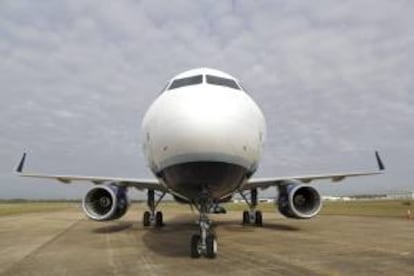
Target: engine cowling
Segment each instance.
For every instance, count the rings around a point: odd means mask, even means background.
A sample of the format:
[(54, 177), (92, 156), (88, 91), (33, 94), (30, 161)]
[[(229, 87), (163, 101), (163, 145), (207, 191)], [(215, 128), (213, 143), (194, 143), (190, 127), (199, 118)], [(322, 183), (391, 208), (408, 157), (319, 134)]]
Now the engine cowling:
[(107, 185), (98, 185), (91, 188), (86, 194), (83, 199), (82, 205), (85, 213), (90, 219), (98, 221), (102, 221), (118, 219), (124, 215), (128, 209), (129, 205), (127, 194), (127, 189), (123, 187), (119, 187), (111, 184)]
[(290, 218), (303, 219), (308, 219), (313, 217), (318, 214), (322, 207), (322, 199), (319, 193), (315, 188), (301, 184), (291, 183), (293, 184), (284, 185), (279, 188), (278, 208), (280, 212), (285, 216)]

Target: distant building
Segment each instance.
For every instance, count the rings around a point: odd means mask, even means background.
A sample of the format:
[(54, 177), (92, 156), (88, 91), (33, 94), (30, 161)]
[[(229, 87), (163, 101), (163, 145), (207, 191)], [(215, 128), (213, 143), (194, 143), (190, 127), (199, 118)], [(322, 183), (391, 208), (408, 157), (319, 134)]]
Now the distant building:
[(347, 201), (351, 200), (351, 198), (346, 196), (322, 196), (323, 200), (330, 201)]
[(410, 191), (408, 192), (398, 192), (387, 194), (386, 197), (388, 199), (414, 199), (414, 191)]
[(261, 203), (273, 203), (276, 201), (272, 198), (260, 198), (259, 201)]
[[(259, 198), (258, 201), (260, 203), (274, 203), (275, 201), (275, 199), (273, 198)], [(235, 203), (245, 203), (244, 199), (237, 198), (233, 198), (232, 202)]]
[(244, 203), (244, 200), (242, 199), (233, 199), (232, 202), (235, 203), (239, 204), (240, 203)]

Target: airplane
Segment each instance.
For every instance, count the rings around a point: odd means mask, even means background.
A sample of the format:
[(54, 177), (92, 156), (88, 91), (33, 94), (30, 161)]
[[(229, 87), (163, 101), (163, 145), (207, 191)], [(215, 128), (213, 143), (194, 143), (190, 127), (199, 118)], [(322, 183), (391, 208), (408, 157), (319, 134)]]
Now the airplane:
[(142, 223), (146, 227), (163, 227), (163, 213), (156, 209), (166, 194), (170, 194), (179, 203), (188, 204), (196, 209), (199, 214), (198, 222), (200, 232), (191, 236), (190, 253), (191, 258), (207, 257), (214, 258), (218, 255), (217, 238), (212, 229), (212, 224), (208, 216), (210, 210), (218, 204), (230, 201), (233, 195), (239, 193), (246, 202), (248, 209), (243, 212), (242, 225), (263, 226), (262, 212), (258, 208), (258, 190), (264, 190), (270, 187), (277, 187), (278, 191), (277, 204), (279, 212), (288, 218), (299, 219), (308, 219), (317, 215), (322, 207), (322, 199), (318, 190), (308, 184), (313, 181), (327, 179), (335, 182), (351, 177), (382, 174), (385, 168), (378, 152), (375, 152), (378, 170), (369, 171), (261, 178), (254, 178), (261, 157), (266, 134), (266, 125), (265, 118), (261, 110), (236, 78), (224, 72), (208, 68), (197, 68), (179, 74), (171, 79), (146, 112), (142, 124), (142, 148), (155, 179), (145, 179), (30, 173), (23, 171), (27, 153), (24, 153), (15, 171), (21, 176), (37, 178), (54, 179), (64, 183), (70, 183), (74, 181), (88, 181), (95, 184), (83, 197), (82, 208), (88, 218), (98, 221), (106, 221), (120, 218), (127, 212), (129, 205), (127, 190), (133, 188), (147, 192), (147, 201), (148, 211), (144, 211)]

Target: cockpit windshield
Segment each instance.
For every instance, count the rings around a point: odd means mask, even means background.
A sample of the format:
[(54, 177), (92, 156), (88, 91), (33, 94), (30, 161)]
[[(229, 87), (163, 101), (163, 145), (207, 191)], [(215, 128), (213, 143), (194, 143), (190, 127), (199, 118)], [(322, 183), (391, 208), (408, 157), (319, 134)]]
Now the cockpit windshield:
[(200, 84), (203, 82), (203, 76), (201, 75), (197, 75), (195, 76), (178, 79), (175, 79), (169, 87), (168, 90), (179, 88), (181, 87), (193, 85)]
[(240, 90), (240, 88), (236, 82), (235, 80), (219, 77), (210, 75), (206, 75), (206, 80), (208, 84), (223, 86), (235, 89)]
[[(196, 75), (194, 76), (186, 77), (173, 80), (169, 87), (168, 86), (168, 90), (170, 90), (187, 86), (197, 85), (198, 84), (202, 84), (203, 82), (203, 75)], [(239, 86), (235, 80), (229, 78), (225, 78), (212, 75), (205, 75), (207, 84), (222, 86), (234, 89), (241, 90), (240, 86)]]

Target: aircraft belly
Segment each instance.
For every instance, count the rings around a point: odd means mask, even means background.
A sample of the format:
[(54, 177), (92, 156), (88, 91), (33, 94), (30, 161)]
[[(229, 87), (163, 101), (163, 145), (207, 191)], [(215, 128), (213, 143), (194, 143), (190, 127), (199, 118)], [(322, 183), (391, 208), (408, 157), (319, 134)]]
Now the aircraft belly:
[(239, 165), (222, 162), (200, 161), (202, 162), (191, 162), (178, 164), (167, 167), (157, 174), (162, 178), (169, 188), (175, 192), (191, 200), (199, 198), (202, 192), (207, 191), (210, 197), (217, 200), (228, 194), (233, 192), (245, 179), (249, 172), (245, 167)]

